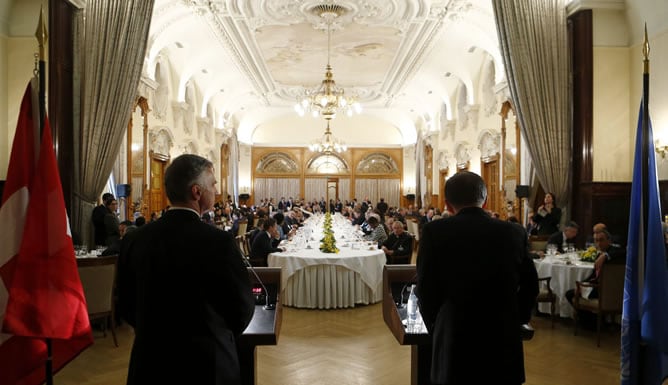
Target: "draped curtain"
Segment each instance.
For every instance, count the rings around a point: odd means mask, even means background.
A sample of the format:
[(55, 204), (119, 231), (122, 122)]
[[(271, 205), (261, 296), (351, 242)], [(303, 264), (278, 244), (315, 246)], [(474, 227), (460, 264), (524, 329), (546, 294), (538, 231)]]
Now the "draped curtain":
[(360, 201), (366, 197), (367, 197), (376, 205), (382, 196), (389, 207), (399, 207), (400, 201), (400, 179), (396, 178), (392, 179), (362, 179), (360, 178), (355, 181), (356, 198)]
[(399, 207), (400, 203), (400, 193), (401, 195), (400, 186), (400, 179), (378, 179), (378, 200), (374, 200), (378, 203), (380, 198), (384, 198), (389, 207)]
[(255, 178), (254, 185), (254, 192), (255, 198), (254, 200), (256, 204), (262, 199), (269, 198), (273, 198), (274, 202), (277, 204), (281, 197), (285, 197), (286, 199), (291, 196), (295, 197), (299, 196), (299, 188), (300, 178)]
[(348, 201), (352, 200), (350, 188), (350, 179), (346, 178), (339, 178), (338, 185), (338, 193), (339, 199), (343, 202), (345, 202), (345, 200), (349, 200)]
[(315, 199), (319, 201), (321, 197), (327, 197), (327, 179), (323, 178), (305, 178), (304, 183), (305, 186), (304, 199), (309, 202)]
[(567, 20), (565, 10), (565, 0), (493, 0), (493, 8), (510, 91), (517, 117), (535, 168), (536, 175), (544, 189), (555, 194), (558, 206), (567, 206), (570, 192), (571, 132), (569, 125), (569, 90), (567, 36)]
[(421, 202), (422, 191), (426, 189), (422, 186), (423, 176), (424, 148), (424, 142), (422, 136), (418, 134), (418, 139), (415, 146), (415, 195), (417, 199), (416, 203), (421, 206), (422, 200)]
[(85, 9), (75, 14), (75, 52), (83, 53), (74, 60), (83, 66), (83, 77), (74, 81), (80, 82), (81, 124), (74, 127), (74, 165), (72, 217), (72, 229), (81, 235), (83, 240), (91, 240), (92, 229), (91, 216), (94, 206), (107, 181), (126, 131), (139, 81), (146, 47), (154, 0), (127, 0), (123, 1), (87, 0)]
[(378, 201), (377, 197), (378, 193), (377, 191), (378, 185), (376, 179), (365, 179), (359, 178), (355, 180), (355, 196), (360, 203), (364, 198), (368, 197), (373, 203)]

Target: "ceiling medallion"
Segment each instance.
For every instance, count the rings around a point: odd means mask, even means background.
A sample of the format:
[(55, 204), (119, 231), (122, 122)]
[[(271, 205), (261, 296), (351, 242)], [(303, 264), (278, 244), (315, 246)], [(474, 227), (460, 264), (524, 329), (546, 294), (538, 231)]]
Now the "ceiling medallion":
[(345, 7), (331, 3), (317, 5), (311, 9), (311, 12), (319, 16), (327, 26), (328, 41), (327, 52), (327, 62), (325, 76), (319, 87), (310, 90), (306, 90), (303, 97), (294, 107), (296, 111), (301, 117), (308, 113), (315, 117), (321, 116), (328, 121), (336, 117), (337, 112), (342, 112), (351, 117), (354, 113), (360, 114), (361, 110), (361, 106), (354, 97), (345, 96), (343, 89), (337, 86), (334, 80), (333, 75), (332, 68), (330, 64), (331, 50), (331, 26), (338, 18), (349, 11)]
[(340, 153), (347, 151), (347, 147), (344, 143), (333, 136), (330, 129), (330, 120), (327, 120), (327, 125), (326, 130), (324, 134), (321, 138), (314, 141), (309, 145), (309, 150), (313, 152), (321, 153), (325, 154)]

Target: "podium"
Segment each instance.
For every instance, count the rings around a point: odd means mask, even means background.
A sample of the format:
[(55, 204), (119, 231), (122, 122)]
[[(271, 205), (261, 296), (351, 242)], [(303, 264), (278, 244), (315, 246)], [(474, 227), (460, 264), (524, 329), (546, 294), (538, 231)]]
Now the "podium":
[[(240, 364), (242, 384), (247, 385), (254, 385), (256, 374), (256, 347), (259, 345), (276, 345), (280, 331), (282, 316), (282, 305), (278, 300), (280, 291), (281, 273), (281, 268), (256, 267), (255, 271), (267, 289), (268, 293), (264, 293), (269, 297), (269, 302), (276, 304), (275, 309), (271, 310), (265, 310), (262, 304), (256, 304), (253, 317), (249, 325), (237, 340), (237, 350)], [(253, 285), (259, 284), (256, 277), (248, 267), (249, 277)]]
[(405, 308), (401, 308), (397, 305), (405, 303), (404, 296), (405, 289), (416, 280), (416, 265), (385, 265), (383, 271), (383, 316), (385, 323), (397, 340), (402, 345), (411, 345), (411, 385), (418, 385), (430, 384), (431, 356), (432, 352), (431, 345), (431, 337), (426, 331), (416, 333), (407, 331), (402, 322), (407, 317)]

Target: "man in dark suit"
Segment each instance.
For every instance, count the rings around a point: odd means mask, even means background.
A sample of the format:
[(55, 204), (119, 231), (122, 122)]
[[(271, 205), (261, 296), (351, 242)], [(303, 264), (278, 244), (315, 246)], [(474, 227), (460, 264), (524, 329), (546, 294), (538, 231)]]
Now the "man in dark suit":
[(400, 259), (404, 263), (409, 264), (411, 259), (413, 248), (413, 237), (404, 231), (403, 223), (397, 221), (392, 223), (392, 232), (384, 243), (383, 241), (381, 248), (386, 255), (388, 265), (391, 261), (390, 256), (395, 260)]
[(564, 245), (569, 244), (575, 244), (575, 239), (578, 233), (579, 226), (573, 221), (569, 221), (565, 226), (564, 231), (560, 231), (552, 234), (549, 238), (547, 242), (548, 245), (551, 244), (556, 246), (559, 253), (565, 253)]
[(384, 217), (387, 213), (388, 209), (388, 205), (385, 201), (384, 198), (380, 198), (380, 200), (376, 207), (379, 211), (381, 215), (381, 217)]
[[(594, 265), (594, 270), (586, 280), (588, 282), (597, 282), (601, 270), (604, 264), (626, 264), (626, 250), (612, 243), (612, 235), (606, 230), (602, 230), (594, 233), (594, 240), (598, 253)], [(585, 328), (595, 330), (596, 317), (593, 313), (580, 310), (577, 317), (579, 322)], [(572, 306), (574, 295), (583, 295), (580, 293), (576, 293), (575, 289), (570, 289), (565, 293), (565, 297)], [(598, 291), (594, 288), (586, 297), (590, 299), (598, 298)]]
[(433, 342), (431, 381), (435, 384), (520, 384), (525, 381), (522, 341), (520, 331), (521, 325), (529, 321), (538, 291), (537, 275), (533, 262), (528, 258), (527, 235), (520, 225), (491, 218), (482, 208), (487, 196), (486, 187), (481, 177), (471, 172), (459, 172), (447, 181), (445, 191), (446, 203), (453, 216), (426, 224), (422, 231), (417, 261), (417, 292), (420, 310)]
[(255, 306), (247, 270), (242, 260), (242, 256), (231, 235), (201, 221), (201, 214), (211, 209), (215, 199), (215, 179), (212, 162), (198, 156), (186, 154), (175, 158), (164, 173), (165, 189), (172, 206), (161, 218), (126, 235), (122, 242), (118, 268), (119, 304), (122, 317), (136, 330), (128, 372), (127, 384), (241, 384), (239, 364), (235, 340), (245, 329), (253, 316)]
[(94, 208), (92, 214), (92, 221), (94, 228), (94, 236), (95, 244), (99, 246), (106, 246), (106, 241), (105, 243), (106, 237), (105, 217), (109, 212), (107, 206), (111, 201), (115, 199), (112, 193), (105, 193), (102, 197), (102, 203)]
[(279, 235), (277, 221), (273, 218), (267, 218), (263, 224), (263, 230), (256, 235), (251, 245), (251, 260), (256, 261), (262, 261), (258, 266), (267, 266), (267, 258), (270, 253), (283, 251), (283, 249), (273, 245), (273, 239), (278, 239)]

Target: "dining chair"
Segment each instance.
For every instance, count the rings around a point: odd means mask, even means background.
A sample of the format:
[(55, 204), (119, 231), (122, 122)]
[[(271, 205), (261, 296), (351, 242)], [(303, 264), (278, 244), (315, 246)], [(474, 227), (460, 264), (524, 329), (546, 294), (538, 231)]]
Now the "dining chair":
[(118, 255), (93, 258), (78, 258), (77, 261), (78, 270), (85, 297), (90, 321), (102, 319), (104, 336), (106, 337), (106, 330), (109, 323), (115, 347), (119, 347), (115, 331), (115, 311), (114, 294), (116, 274), (116, 270)]
[(545, 235), (533, 235), (529, 236), (529, 248), (531, 252), (545, 251), (546, 249), (549, 236)]
[(555, 320), (556, 316), (555, 311), (557, 296), (552, 290), (550, 285), (552, 276), (538, 278), (539, 286), (539, 293), (536, 299), (536, 303), (550, 303), (551, 325), (554, 329)]
[(236, 235), (235, 240), (239, 249), (244, 257), (247, 258), (249, 257), (249, 253), (247, 249), (246, 248), (246, 242), (245, 238), (246, 238), (245, 234), (243, 235)]
[[(608, 264), (602, 266), (598, 279), (598, 283), (592, 282), (584, 282), (576, 281), (576, 288), (575, 295), (573, 299), (573, 306), (575, 310), (574, 321), (574, 334), (577, 334), (578, 323), (577, 316), (578, 310), (583, 310), (593, 312), (597, 317), (597, 346), (600, 346), (600, 331), (604, 315), (617, 315), (622, 314), (625, 272), (626, 268), (625, 264)], [(598, 298), (582, 298), (581, 294), (584, 287), (589, 287), (597, 290)]]
[(237, 235), (242, 235), (246, 233), (247, 231), (248, 224), (248, 220), (246, 219), (242, 219), (244, 220), (239, 220), (238, 227)]

